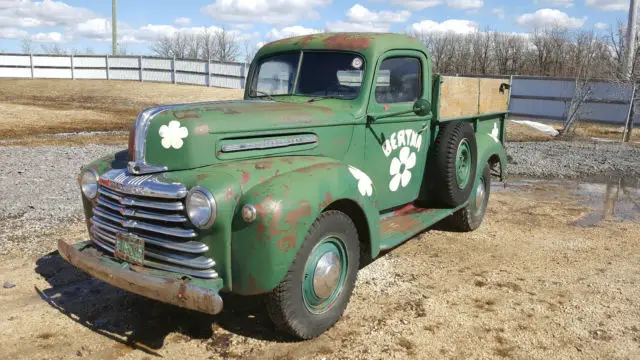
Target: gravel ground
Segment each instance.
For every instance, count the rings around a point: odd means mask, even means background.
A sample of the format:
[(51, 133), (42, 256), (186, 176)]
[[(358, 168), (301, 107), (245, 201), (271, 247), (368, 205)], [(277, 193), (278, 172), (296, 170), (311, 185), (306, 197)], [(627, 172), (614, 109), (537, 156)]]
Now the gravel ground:
[(16, 146), (0, 147), (0, 229), (0, 255), (4, 255), (12, 251), (35, 253), (41, 252), (43, 249), (34, 248), (33, 240), (38, 232), (50, 230), (60, 226), (65, 226), (71, 220), (79, 219), (82, 215), (80, 194), (76, 181), (80, 166), (105, 154), (119, 150), (123, 146), (111, 146), (91, 145), (82, 147), (22, 147)]
[(622, 177), (630, 179), (636, 179), (640, 177), (640, 148), (626, 145), (603, 143), (555, 141), (547, 142), (519, 142), (507, 143), (507, 153), (509, 158), (508, 175), (550, 179), (565, 178), (565, 179), (600, 180), (610, 177)]
[[(76, 183), (76, 177), (81, 165), (108, 153), (120, 150), (122, 146), (89, 145), (81, 147), (30, 147), (14, 146), (0, 147), (0, 166), (3, 170), (0, 174), (0, 239), (7, 239), (0, 242), (0, 255), (6, 255), (12, 252), (35, 254), (41, 253), (43, 249), (34, 241), (36, 232), (56, 231), (56, 228), (67, 226), (69, 221), (80, 219), (82, 214), (79, 190)], [(541, 178), (573, 178), (590, 179), (623, 175), (632, 179), (640, 178), (640, 148), (610, 144), (554, 141), (552, 142), (525, 142), (509, 143), (506, 148), (510, 158), (508, 169), (508, 175)]]

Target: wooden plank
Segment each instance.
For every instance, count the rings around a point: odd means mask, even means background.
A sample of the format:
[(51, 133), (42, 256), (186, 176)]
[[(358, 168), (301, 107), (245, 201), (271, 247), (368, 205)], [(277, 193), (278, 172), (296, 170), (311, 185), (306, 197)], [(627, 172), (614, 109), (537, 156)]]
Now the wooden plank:
[(479, 103), (480, 107), (479, 109), (480, 113), (502, 112), (508, 110), (509, 90), (505, 88), (501, 93), (500, 90), (501, 84), (506, 83), (506, 81), (499, 79), (492, 79), (482, 78), (480, 81), (480, 96)]
[(455, 77), (443, 76), (440, 101), (440, 115), (441, 119), (478, 115), (479, 84), (480, 78)]

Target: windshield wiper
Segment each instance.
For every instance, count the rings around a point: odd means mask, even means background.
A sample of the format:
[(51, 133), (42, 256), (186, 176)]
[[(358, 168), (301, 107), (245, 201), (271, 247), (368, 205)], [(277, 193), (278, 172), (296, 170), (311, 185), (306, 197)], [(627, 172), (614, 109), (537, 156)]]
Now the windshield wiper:
[[(259, 95), (261, 95), (268, 98), (269, 99), (276, 102), (286, 102), (288, 101), (280, 100), (276, 99), (274, 96), (268, 93), (262, 91), (254, 90), (254, 94)], [(273, 95), (280, 96), (289, 96), (292, 94), (275, 94)]]
[(332, 95), (328, 96), (324, 96), (314, 97), (308, 100), (307, 103), (310, 103), (326, 99), (350, 99), (350, 98), (344, 95)]

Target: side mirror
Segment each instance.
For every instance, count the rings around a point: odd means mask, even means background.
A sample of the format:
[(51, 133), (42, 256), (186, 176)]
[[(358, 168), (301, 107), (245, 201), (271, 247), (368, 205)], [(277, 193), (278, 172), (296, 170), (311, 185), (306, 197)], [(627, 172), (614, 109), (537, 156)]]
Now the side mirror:
[(377, 115), (371, 115), (368, 117), (370, 121), (377, 121), (375, 120), (386, 118), (413, 113), (418, 116), (422, 117), (431, 114), (431, 104), (429, 100), (423, 99), (418, 99), (414, 104), (411, 110), (409, 110), (392, 113)]
[(429, 100), (425, 99), (419, 99), (414, 103), (413, 107), (413, 111), (416, 115), (421, 117), (429, 115), (431, 112), (431, 104)]

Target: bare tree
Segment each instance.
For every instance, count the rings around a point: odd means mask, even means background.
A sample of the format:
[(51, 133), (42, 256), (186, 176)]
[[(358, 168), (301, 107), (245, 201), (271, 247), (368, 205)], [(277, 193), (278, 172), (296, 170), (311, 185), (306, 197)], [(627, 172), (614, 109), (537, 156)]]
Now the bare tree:
[(231, 32), (223, 28), (215, 33), (215, 39), (216, 47), (215, 60), (223, 62), (232, 62), (237, 61), (240, 54), (240, 49), (237, 43), (236, 36)]
[(25, 36), (25, 37), (21, 39), (20, 45), (21, 47), (22, 53), (26, 54), (30, 54), (33, 53), (34, 49), (33, 43), (32, 39), (28, 36)]
[(60, 46), (58, 43), (53, 43), (49, 44), (41, 44), (41, 48), (43, 53), (55, 55), (66, 55), (68, 52), (62, 48)]

